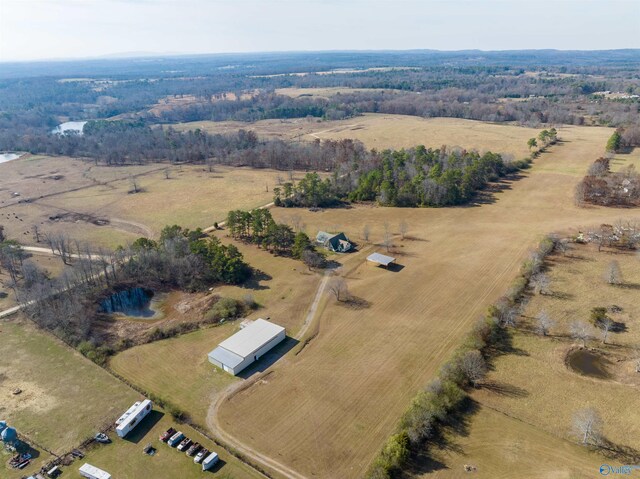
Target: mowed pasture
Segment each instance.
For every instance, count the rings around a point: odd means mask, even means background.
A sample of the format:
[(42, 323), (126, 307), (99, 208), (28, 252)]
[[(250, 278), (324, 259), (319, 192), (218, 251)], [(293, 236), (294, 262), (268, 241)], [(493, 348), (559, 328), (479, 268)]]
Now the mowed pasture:
[[(28, 157), (0, 165), (0, 175), (6, 175), (0, 193), (0, 223), (5, 226), (7, 235), (24, 243), (35, 243), (34, 224), (41, 232), (64, 233), (77, 240), (90, 243), (94, 247), (114, 247), (142, 236), (156, 237), (166, 224), (177, 224), (190, 228), (207, 227), (218, 221), (223, 221), (228, 211), (235, 208), (250, 209), (263, 205), (272, 199), (272, 190), (282, 172), (241, 168), (215, 167), (212, 172), (206, 166), (157, 164), (113, 167), (99, 166), (84, 161), (58, 157)], [(131, 195), (133, 177), (142, 191)]]
[(277, 120), (263, 120), (251, 123), (235, 122), (194, 122), (178, 124), (173, 127), (181, 131), (199, 128), (210, 133), (228, 133), (242, 128), (255, 131), (260, 136), (280, 138), (288, 140), (297, 139), (311, 141), (318, 139), (354, 139), (362, 141), (367, 147), (379, 149), (394, 148), (405, 148), (421, 145), (433, 148), (439, 148), (443, 146), (489, 151), (510, 155), (518, 159), (528, 156), (527, 140), (538, 135), (542, 128), (537, 129), (508, 124), (499, 124), (470, 120), (451, 118), (425, 118), (403, 115), (379, 114), (366, 114), (352, 118), (335, 121), (321, 121), (317, 119)]
[[(471, 394), (479, 407), (469, 416), (467, 429), (450, 432), (447, 436), (449, 443), (435, 452), (435, 462), (415, 465), (415, 477), (457, 478), (465, 463), (478, 467), (478, 477), (508, 477), (512, 470), (518, 470), (521, 477), (594, 477), (603, 463), (634, 463), (633, 457), (611, 456), (612, 451), (594, 451), (577, 445), (572, 430), (573, 416), (579, 409), (594, 407), (602, 416), (604, 437), (617, 448), (638, 455), (637, 438), (640, 433), (640, 417), (628, 409), (636, 400), (640, 379), (634, 368), (636, 357), (634, 351), (640, 344), (640, 327), (637, 284), (640, 279), (637, 256), (609, 250), (598, 253), (596, 246), (575, 246), (565, 257), (558, 254), (551, 256), (547, 273), (551, 281), (550, 294), (532, 296), (519, 320), (520, 326), (513, 334), (513, 353), (497, 357), (483, 386)], [(578, 320), (589, 321), (591, 308), (618, 306), (623, 310), (616, 313), (609, 312), (610, 318), (625, 324), (625, 331), (609, 333), (606, 344), (602, 343), (602, 332), (592, 327), (587, 347), (603, 355), (608, 361), (606, 367), (611, 379), (599, 379), (579, 374), (567, 365), (566, 354), (582, 344), (571, 337), (571, 322)], [(622, 286), (611, 286), (605, 282), (604, 271), (612, 258), (619, 262), (625, 282)], [(546, 338), (535, 334), (536, 315), (545, 310), (555, 322)], [(420, 475), (420, 468), (433, 468), (437, 470), (433, 475)], [(510, 472), (498, 466), (502, 463), (510, 464)]]
[[(563, 141), (538, 158), (533, 167), (517, 181), (504, 181), (491, 203), (459, 208), (425, 209), (399, 209), (362, 206), (318, 212), (297, 211), (312, 235), (319, 229), (341, 230), (360, 243), (364, 225), (369, 225), (374, 249), (385, 252), (381, 244), (385, 222), (395, 234), (402, 220), (410, 226), (405, 241), (396, 234), (393, 252), (401, 266), (392, 272), (364, 264), (365, 251), (352, 256), (359, 266), (344, 268), (343, 274), (353, 295), (369, 303), (366, 309), (352, 309), (328, 300), (319, 318), (318, 333), (300, 354), (273, 366), (268, 381), (257, 383), (223, 403), (219, 415), (221, 427), (242, 442), (306, 475), (317, 477), (361, 477), (415, 393), (427, 384), (473, 323), (510, 285), (527, 254), (546, 233), (557, 231), (577, 231), (585, 226), (609, 222), (621, 213), (602, 208), (579, 209), (573, 202), (573, 189), (594, 158), (599, 157), (612, 130), (601, 128), (562, 127), (559, 134)], [(281, 220), (292, 215), (292, 210), (273, 209), (274, 218)], [(625, 217), (638, 220), (640, 213), (625, 210)]]
[[(168, 339), (134, 347), (118, 354), (111, 359), (110, 367), (131, 382), (170, 401), (189, 413), (194, 422), (205, 426), (212, 398), (228, 386), (239, 380), (212, 365), (206, 355), (222, 341), (238, 331), (240, 320)], [(232, 286), (221, 286), (214, 289), (213, 294), (242, 299), (249, 295), (258, 303), (259, 308), (248, 316), (249, 319), (266, 318), (286, 328), (288, 336), (293, 337), (297, 334), (309, 307), (321, 278), (319, 274), (310, 272), (301, 262), (287, 258), (277, 258), (254, 245), (235, 243), (257, 272), (253, 279), (242, 287)], [(223, 241), (229, 241), (223, 230), (217, 233)]]
[[(140, 395), (79, 354), (54, 338), (36, 329), (32, 324), (19, 316), (0, 321), (0, 392), (2, 399), (0, 403), (0, 416), (28, 438), (58, 454), (67, 452), (92, 435), (106, 423), (113, 421), (137, 399)], [(19, 388), (23, 392), (15, 396), (10, 392)]]

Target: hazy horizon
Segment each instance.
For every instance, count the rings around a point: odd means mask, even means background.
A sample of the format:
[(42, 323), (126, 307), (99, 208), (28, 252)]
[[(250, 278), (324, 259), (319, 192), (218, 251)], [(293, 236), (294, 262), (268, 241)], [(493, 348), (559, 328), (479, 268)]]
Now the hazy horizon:
[(242, 0), (0, 0), (0, 62), (116, 58), (136, 56), (168, 56), (237, 53), (348, 51), (421, 50), (457, 51), (464, 50), (500, 51), (519, 50), (603, 50), (640, 48), (640, 3), (633, 0), (539, 0), (536, 4), (503, 0), (397, 0), (393, 2), (386, 0), (276, 0), (270, 1)]

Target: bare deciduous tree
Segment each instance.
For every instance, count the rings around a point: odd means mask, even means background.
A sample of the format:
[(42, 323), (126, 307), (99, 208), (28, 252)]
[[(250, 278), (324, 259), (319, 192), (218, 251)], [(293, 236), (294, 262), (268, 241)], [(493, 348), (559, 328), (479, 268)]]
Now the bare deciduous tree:
[(541, 273), (534, 274), (531, 278), (530, 282), (533, 289), (535, 293), (543, 295), (548, 294), (550, 285), (550, 281), (547, 275), (540, 272)]
[(170, 174), (171, 172), (169, 168), (165, 168), (164, 171), (165, 180), (166, 179), (170, 179)]
[(574, 339), (581, 340), (583, 347), (586, 347), (587, 340), (591, 338), (589, 325), (583, 321), (579, 320), (573, 322), (570, 327), (571, 335)]
[(573, 421), (573, 431), (583, 445), (598, 445), (602, 438), (602, 421), (598, 412), (593, 408), (588, 408), (577, 411), (575, 414)]
[(329, 291), (335, 296), (337, 301), (343, 302), (348, 300), (349, 294), (348, 288), (346, 282), (343, 278), (339, 277), (335, 277), (330, 281), (329, 286)]
[(301, 224), (301, 216), (296, 214), (291, 217), (291, 224), (294, 230), (294, 231), (298, 232), (302, 230), (300, 228)]
[(134, 175), (130, 175), (130, 184), (131, 188), (129, 192), (130, 193), (138, 193), (140, 190), (137, 179)]
[(612, 285), (620, 285), (624, 282), (621, 270), (619, 264), (616, 260), (612, 260), (607, 266), (605, 273), (605, 278), (608, 283)]
[(363, 239), (365, 242), (369, 242), (370, 236), (370, 228), (368, 224), (365, 224), (363, 228)]
[(476, 350), (466, 352), (461, 359), (460, 367), (465, 375), (474, 387), (476, 387), (479, 381), (486, 375), (487, 369), (486, 362), (480, 351)]
[(602, 331), (602, 340), (603, 344), (606, 344), (608, 334), (612, 329), (614, 325), (614, 321), (606, 315), (600, 322), (600, 328)]
[(402, 220), (399, 225), (399, 231), (401, 235), (401, 238), (404, 239), (409, 227), (408, 223), (404, 220)]
[(539, 334), (543, 336), (547, 336), (551, 327), (555, 326), (555, 322), (549, 315), (545, 310), (541, 310), (536, 317), (536, 329)]
[(41, 233), (38, 225), (34, 223), (33, 228), (34, 238), (36, 242), (36, 243), (40, 243), (41, 237)]
[(324, 256), (317, 252), (310, 249), (306, 249), (302, 254), (302, 259), (305, 265), (307, 265), (310, 271), (313, 269), (318, 269), (323, 268), (326, 264), (326, 260)]

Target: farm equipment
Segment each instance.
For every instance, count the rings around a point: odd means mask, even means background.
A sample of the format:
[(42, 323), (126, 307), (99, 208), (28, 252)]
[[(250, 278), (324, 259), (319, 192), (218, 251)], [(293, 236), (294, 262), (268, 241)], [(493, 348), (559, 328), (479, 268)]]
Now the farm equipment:
[(14, 456), (9, 463), (12, 468), (18, 469), (22, 469), (31, 463), (30, 462), (32, 457), (31, 454), (25, 453)]

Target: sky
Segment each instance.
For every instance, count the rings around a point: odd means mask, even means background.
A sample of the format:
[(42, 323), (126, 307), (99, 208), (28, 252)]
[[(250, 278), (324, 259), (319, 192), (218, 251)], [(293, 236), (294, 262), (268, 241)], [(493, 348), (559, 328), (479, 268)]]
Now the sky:
[(493, 50), (538, 49), (588, 50), (623, 48), (640, 48), (640, 0), (0, 0), (0, 61), (18, 61), (115, 56), (135, 54), (172, 54), (320, 50), (376, 50), (427, 49), (450, 50), (472, 49)]

